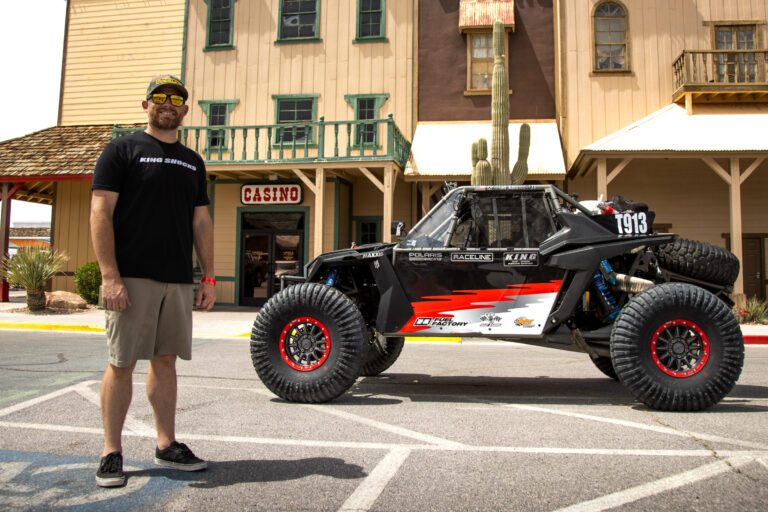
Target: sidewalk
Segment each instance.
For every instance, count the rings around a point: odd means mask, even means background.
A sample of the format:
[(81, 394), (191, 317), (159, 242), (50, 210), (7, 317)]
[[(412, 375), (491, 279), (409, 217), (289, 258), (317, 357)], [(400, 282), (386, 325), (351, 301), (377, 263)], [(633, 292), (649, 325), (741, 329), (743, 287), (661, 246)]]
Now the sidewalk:
[[(0, 329), (11, 330), (40, 330), (103, 333), (105, 324), (104, 311), (96, 309), (68, 314), (32, 313), (24, 311), (14, 311), (25, 307), (24, 292), (12, 292), (11, 302), (0, 303)], [(208, 312), (193, 311), (193, 337), (202, 338), (250, 338), (250, 331), (259, 308), (228, 306), (218, 306)], [(751, 324), (741, 326), (745, 344), (768, 345), (768, 325), (759, 325)]]
[[(0, 329), (11, 330), (39, 330), (104, 333), (105, 329), (105, 318), (104, 311), (99, 309), (69, 313), (31, 313), (27, 311), (17, 311), (26, 307), (24, 292), (11, 292), (10, 302), (0, 303)], [(208, 312), (193, 311), (193, 336), (201, 338), (249, 338), (252, 325), (258, 312), (257, 308), (222, 306)]]

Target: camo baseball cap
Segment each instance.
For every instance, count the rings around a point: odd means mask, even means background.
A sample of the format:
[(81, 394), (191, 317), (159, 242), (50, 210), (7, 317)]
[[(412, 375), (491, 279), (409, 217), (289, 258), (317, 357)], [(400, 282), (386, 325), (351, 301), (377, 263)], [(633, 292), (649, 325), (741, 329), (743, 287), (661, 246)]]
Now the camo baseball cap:
[(165, 86), (170, 86), (175, 88), (186, 101), (189, 95), (187, 90), (179, 78), (172, 75), (163, 75), (152, 79), (149, 84), (146, 95), (147, 99), (159, 88)]

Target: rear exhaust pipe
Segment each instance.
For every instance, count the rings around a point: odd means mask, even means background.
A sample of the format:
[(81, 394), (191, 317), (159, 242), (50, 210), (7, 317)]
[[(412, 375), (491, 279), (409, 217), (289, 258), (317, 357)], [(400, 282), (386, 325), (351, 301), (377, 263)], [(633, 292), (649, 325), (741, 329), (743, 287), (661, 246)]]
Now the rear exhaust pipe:
[(623, 274), (616, 273), (615, 276), (616, 282), (614, 286), (619, 290), (627, 293), (636, 294), (640, 293), (654, 286), (654, 282), (649, 280), (630, 276)]

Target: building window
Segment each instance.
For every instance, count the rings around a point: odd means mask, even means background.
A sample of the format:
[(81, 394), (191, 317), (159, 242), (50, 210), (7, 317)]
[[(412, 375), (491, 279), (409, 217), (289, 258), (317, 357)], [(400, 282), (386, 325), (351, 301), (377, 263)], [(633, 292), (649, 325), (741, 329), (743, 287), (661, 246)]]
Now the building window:
[(627, 54), (627, 12), (623, 6), (616, 2), (611, 1), (598, 4), (594, 14), (595, 71), (623, 71), (629, 69)]
[(364, 121), (372, 121), (381, 119), (380, 110), (388, 98), (389, 94), (371, 94), (367, 95), (346, 95), (345, 99), (354, 111), (355, 117), (354, 146), (377, 146), (379, 142), (379, 130), (378, 123)]
[(231, 111), (238, 102), (238, 100), (201, 100), (199, 103), (207, 118), (207, 127), (208, 125), (206, 140), (207, 148), (212, 149), (227, 148), (228, 144), (227, 130), (219, 127), (225, 127), (229, 125), (229, 116)]
[(382, 238), (381, 233), (381, 217), (356, 217), (354, 219), (357, 227), (355, 245), (363, 245), (381, 242)]
[(492, 86), (493, 58), (493, 37), (491, 32), (483, 32), (481, 33), (468, 33), (469, 45), (469, 65), (468, 90), (490, 90)]
[(233, 48), (232, 34), (233, 30), (233, 0), (206, 0), (208, 7), (208, 20), (207, 41), (205, 50), (212, 50), (229, 49)]
[(281, 4), (278, 40), (317, 40), (319, 31), (319, 0), (282, 0)]
[(311, 125), (316, 119), (316, 102), (318, 95), (309, 96), (273, 96), (276, 102), (276, 124), (285, 126), (278, 126), (275, 132), (274, 140), (276, 144), (285, 143), (314, 143), (314, 131)]
[[(756, 54), (752, 52), (738, 52), (734, 53), (717, 53), (715, 57), (717, 68), (717, 83), (752, 83), (756, 81), (756, 73), (757, 69)], [(755, 50), (756, 29), (755, 25), (716, 25), (715, 30), (715, 50)]]
[(385, 34), (385, 0), (357, 0), (358, 4), (357, 27), (357, 35), (356, 42), (386, 41)]

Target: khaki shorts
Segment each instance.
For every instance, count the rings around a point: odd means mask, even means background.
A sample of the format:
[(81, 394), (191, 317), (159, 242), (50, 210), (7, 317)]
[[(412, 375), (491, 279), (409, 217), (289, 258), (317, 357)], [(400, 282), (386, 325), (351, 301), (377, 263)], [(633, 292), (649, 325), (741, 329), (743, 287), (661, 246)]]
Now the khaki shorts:
[(131, 306), (120, 312), (106, 310), (106, 329), (109, 351), (109, 363), (117, 367), (127, 367), (139, 359), (148, 360), (161, 355), (175, 355), (185, 360), (191, 359), (192, 315), (194, 284), (164, 283), (149, 279), (137, 278), (123, 278)]

